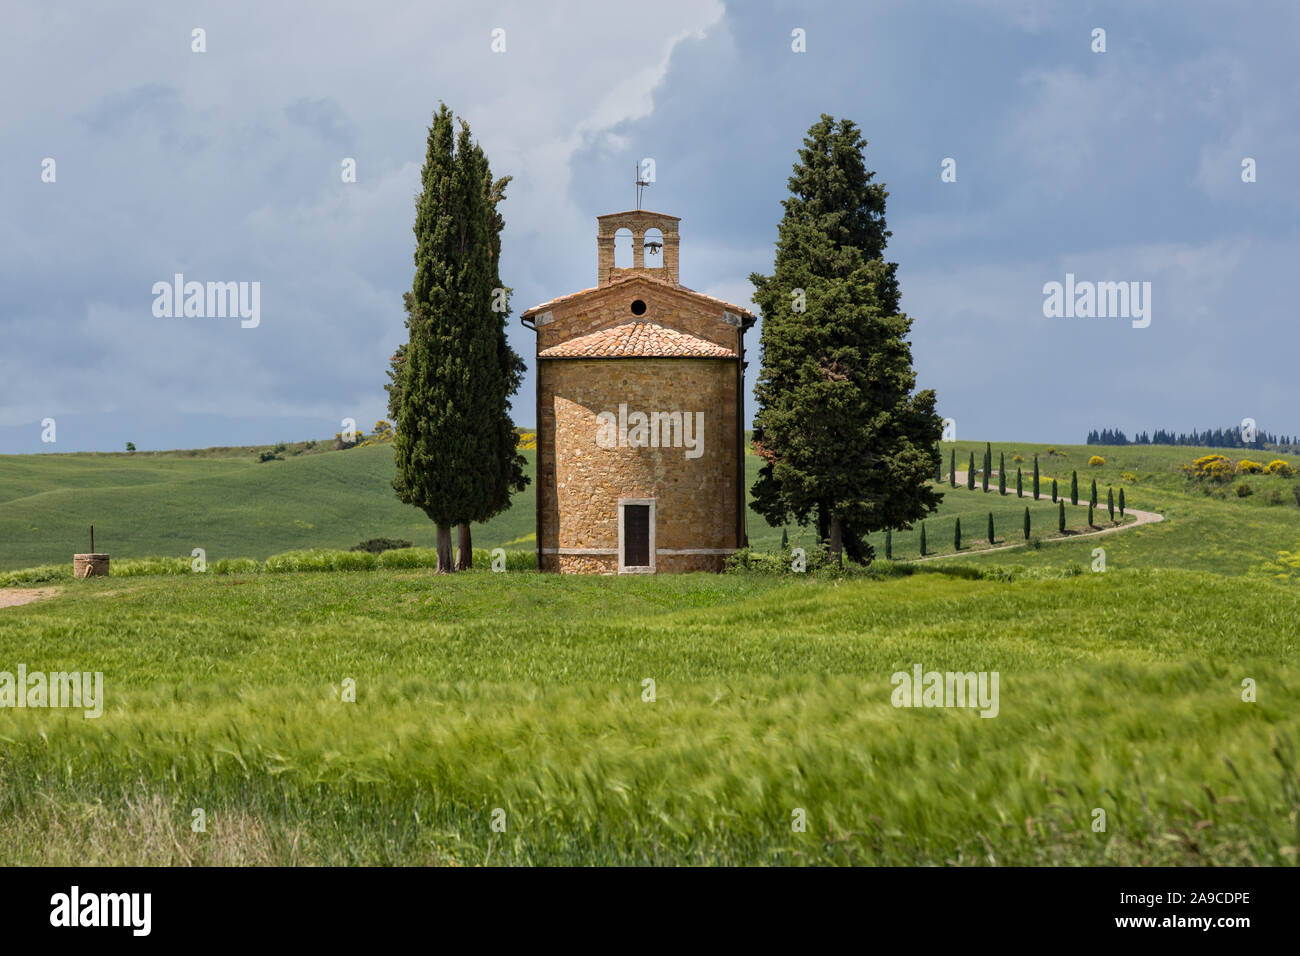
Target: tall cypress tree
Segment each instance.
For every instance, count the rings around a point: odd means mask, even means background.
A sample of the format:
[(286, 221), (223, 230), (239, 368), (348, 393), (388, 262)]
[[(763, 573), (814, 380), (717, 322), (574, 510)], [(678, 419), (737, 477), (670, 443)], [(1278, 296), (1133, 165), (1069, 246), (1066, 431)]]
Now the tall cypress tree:
[(969, 490), (973, 491), (975, 487), (975, 476), (976, 474), (973, 450), (970, 454), (968, 470), (967, 486)]
[(1114, 522), (1115, 502), (1114, 497), (1113, 488), (1108, 487), (1108, 509), (1109, 517), (1112, 523)]
[[(437, 526), (438, 572), (453, 572), (451, 527), (488, 519), (508, 507), (510, 494), (527, 484), (507, 401), (522, 377), (523, 363), (505, 343), (505, 314), (492, 308), (499, 301), (499, 236), (502, 224), (495, 204), (503, 194), (505, 180), (494, 184), (485, 154), (473, 141), (464, 121), (457, 133), (453, 114), (443, 103), (429, 128), (421, 192), (416, 200), (414, 276), (411, 291), (404, 296), (408, 342), (399, 349), (390, 372), (390, 414), (395, 423), (394, 454), (397, 474), (392, 484), (400, 501), (420, 507)], [(463, 547), (462, 562), (469, 561), (469, 547)]]
[[(519, 436), (509, 415), (510, 398), (520, 387), (526, 365), (508, 344), (506, 327), (509, 314), (509, 289), (502, 283), (500, 272), (501, 234), (504, 228), (504, 219), (498, 207), (505, 197), (505, 190), (512, 177), (493, 180), (486, 156), (478, 144), (473, 145), (476, 160), (482, 164), (485, 195), (488, 207), (489, 254), (493, 275), (491, 310), (494, 317), (499, 379), (503, 393), (490, 407), (500, 412), (494, 416), (495, 432), (486, 437), (494, 442), (498, 471), (493, 492), (473, 520), (486, 521), (510, 507), (510, 495), (525, 488), (529, 481), (524, 472), (526, 461), (518, 449)], [(468, 570), (472, 565), (472, 539), (470, 522), (459, 524), (456, 570)]]
[(850, 557), (870, 561), (871, 549), (862, 536), (874, 531), (908, 525), (936, 509), (943, 496), (928, 480), (936, 472), (935, 447), (943, 432), (932, 389), (917, 392), (908, 335), (912, 320), (900, 310), (897, 265), (884, 261), (886, 189), (864, 165), (864, 141), (854, 123), (824, 115), (809, 130), (788, 184), (772, 275), (751, 275), (762, 316), (761, 366), (755, 391), (754, 447), (764, 461), (753, 489), (754, 507), (770, 524), (806, 523), (813, 515), (839, 564), (846, 549)]
[(925, 523), (921, 521), (920, 532), (920, 555), (924, 558), (927, 548)]
[(988, 512), (987, 535), (988, 541), (990, 545), (995, 544), (995, 534), (993, 512)]
[(942, 467), (942, 463), (941, 450), (937, 444), (934, 449), (935, 473), (935, 479), (936, 483), (941, 483), (943, 478)]
[(1006, 481), (1005, 458), (1005, 453), (1000, 451), (999, 470), (999, 495), (1006, 495)]
[(955, 454), (955, 448), (950, 453), (950, 486), (954, 488), (956, 487)]
[(885, 554), (886, 560), (892, 561), (892, 529), (886, 529), (885, 546)]
[(1033, 485), (1033, 498), (1037, 501), (1040, 497), (1040, 477), (1038, 457), (1036, 454), (1034, 460)]
[(986, 442), (986, 449), (984, 454), (982, 474), (982, 488), (983, 492), (987, 493), (989, 488), (989, 481), (991, 469), (991, 445)]
[(1058, 483), (1056, 478), (1052, 478), (1052, 501), (1057, 503), (1058, 497)]
[(1072, 505), (1078, 506), (1078, 490), (1077, 471), (1072, 471), (1071, 486), (1071, 499)]
[(1023, 477), (1021, 468), (1018, 465), (1017, 470), (1016, 484), (1017, 498), (1023, 498)]
[(960, 518), (957, 516), (954, 527), (954, 551), (961, 551), (961, 531)]
[(1031, 519), (1029, 507), (1026, 505), (1024, 513), (1023, 527), (1024, 537), (1026, 541), (1029, 540), (1031, 533)]
[(1091, 483), (1090, 499), (1090, 503), (1094, 508), (1098, 503), (1098, 493), (1096, 481), (1094, 478)]
[(1058, 529), (1060, 533), (1064, 534), (1066, 527), (1066, 521), (1065, 514), (1064, 501), (1063, 499), (1058, 502), (1059, 511), (1058, 524)]
[(1125, 511), (1125, 491), (1121, 487), (1119, 495), (1119, 509), (1121, 517), (1124, 517)]

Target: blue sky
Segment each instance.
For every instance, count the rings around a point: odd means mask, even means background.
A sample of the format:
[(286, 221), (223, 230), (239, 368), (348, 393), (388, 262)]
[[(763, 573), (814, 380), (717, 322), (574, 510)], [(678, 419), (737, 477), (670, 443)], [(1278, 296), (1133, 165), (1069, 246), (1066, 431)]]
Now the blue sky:
[[(366, 426), (384, 414), (386, 361), (403, 336), (401, 294), (411, 284), (413, 203), (430, 115), (442, 99), (470, 124), (499, 175), (510, 174), (502, 276), (514, 289), (511, 341), (531, 367), (513, 408), (517, 423), (533, 424), (533, 335), (516, 320), (526, 307), (595, 283), (595, 216), (633, 206), (632, 169), (644, 157), (656, 160), (645, 206), (682, 217), (681, 276), (686, 286), (749, 305), (751, 271), (769, 271), (787, 177), (804, 132), (823, 111), (855, 120), (868, 140), (867, 163), (889, 187), (890, 260), (898, 262), (920, 387), (934, 387), (960, 438), (1080, 443), (1090, 427), (1211, 429), (1253, 418), (1268, 432), (1300, 432), (1300, 341), (1292, 283), (1300, 253), (1300, 71), (1294, 53), (1300, 6), (1285, 2), (1140, 4), (997, 0), (799, 4), (752, 2), (560, 3), (124, 3), (109, 9), (26, 2), (9, 11), (0, 47), (0, 249), (0, 453), (242, 444), (329, 436), (349, 417)], [(1151, 325), (1139, 329), (1123, 318), (1045, 318), (1043, 286), (1069, 273), (1079, 280), (1151, 282)], [(190, 280), (261, 282), (261, 320), (154, 317), (152, 285), (181, 272)], [(357, 183), (340, 181), (343, 158), (356, 158)], [(957, 182), (940, 182), (943, 158), (957, 160)], [(750, 383), (758, 368), (758, 329), (750, 337)], [(205, 29), (207, 52), (191, 52), (193, 28)], [(45, 418), (56, 420), (57, 443), (40, 441)], [(1257, 182), (1242, 183), (1244, 157), (1256, 160)], [(791, 51), (793, 29), (806, 31), (806, 53)], [(1106, 53), (1091, 51), (1096, 27), (1106, 30)], [(495, 28), (505, 29), (505, 53), (490, 49)], [(56, 181), (42, 182), (44, 158), (55, 159)]]

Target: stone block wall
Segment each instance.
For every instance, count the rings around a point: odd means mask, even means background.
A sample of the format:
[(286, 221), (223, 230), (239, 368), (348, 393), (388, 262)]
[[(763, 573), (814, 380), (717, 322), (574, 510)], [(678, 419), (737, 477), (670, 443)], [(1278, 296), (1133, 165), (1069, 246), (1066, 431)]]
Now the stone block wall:
[[(539, 364), (538, 498), (543, 569), (599, 573), (617, 571), (619, 498), (653, 498), (656, 566), (659, 571), (720, 569), (725, 554), (664, 554), (660, 551), (729, 551), (738, 547), (736, 360), (725, 359), (620, 358), (616, 359), (543, 359)], [(699, 457), (687, 458), (686, 447), (599, 447), (597, 415), (606, 411), (618, 416), (620, 403), (630, 412), (704, 413)]]

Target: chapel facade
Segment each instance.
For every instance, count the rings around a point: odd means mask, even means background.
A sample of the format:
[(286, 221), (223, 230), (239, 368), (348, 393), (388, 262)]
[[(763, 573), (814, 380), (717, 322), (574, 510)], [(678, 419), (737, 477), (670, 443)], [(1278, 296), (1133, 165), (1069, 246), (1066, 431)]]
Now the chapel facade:
[[(751, 311), (687, 288), (679, 282), (679, 217), (639, 209), (597, 217), (597, 285), (530, 308), (520, 318), (536, 332), (537, 412), (536, 536), (539, 567), (542, 571), (609, 574), (721, 570), (727, 555), (747, 544), (743, 409), (745, 333), (756, 320)], [(615, 265), (615, 236), (629, 232), (632, 240), (631, 265)]]

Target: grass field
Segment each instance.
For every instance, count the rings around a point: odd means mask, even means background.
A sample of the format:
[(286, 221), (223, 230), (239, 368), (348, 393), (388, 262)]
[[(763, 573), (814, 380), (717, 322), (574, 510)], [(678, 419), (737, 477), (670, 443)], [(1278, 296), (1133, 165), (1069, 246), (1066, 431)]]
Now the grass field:
[[(952, 558), (849, 577), (752, 574), (593, 578), (479, 571), (438, 577), (419, 567), (323, 572), (144, 575), (55, 584), (52, 598), (0, 611), (0, 670), (103, 672), (104, 716), (85, 720), (80, 711), (0, 708), (0, 863), (437, 863), (1295, 864), (1300, 838), (1300, 665), (1296, 661), (1300, 584), (1262, 572), (1259, 566), (1300, 543), (1300, 507), (1266, 504), (1272, 488), (1289, 490), (1297, 481), (1256, 475), (1251, 497), (1204, 495), (1177, 472), (1198, 450), (994, 446), (1064, 479), (1077, 467), (1083, 497), (1094, 475), (1101, 491), (1123, 483), (1129, 506), (1165, 513), (1168, 521), (1094, 538)], [(79, 541), (50, 552), (28, 525), (76, 534), (87, 501), (137, 536), (104, 548), (124, 557), (208, 549), (209, 560), (398, 535), (429, 544), (428, 521), (388, 495), (391, 449), (378, 446), (259, 464), (238, 457), (70, 456), (0, 459), (0, 552), (5, 568), (66, 558)], [(890, 675), (918, 664), (928, 671), (998, 671), (1001, 703), (995, 720), (966, 708), (894, 708)], [(1015, 540), (1026, 502), (996, 493), (946, 488), (944, 509), (927, 521), (931, 550), (951, 549), (951, 520), (960, 513), (969, 542), (983, 538), (988, 513)], [(531, 548), (531, 493), (494, 526), (476, 530), (475, 545)], [(775, 548), (781, 535), (750, 516), (754, 543)], [(1107, 548), (1107, 572), (1088, 572), (1095, 546)], [(206, 813), (206, 833), (191, 830), (195, 809)], [(906, 557), (907, 535), (897, 533), (894, 556)]]
[[(34, 669), (103, 671), (108, 705), (98, 721), (65, 711), (0, 710), (0, 860), (6, 863), (1084, 863), (1295, 863), (1298, 772), (1293, 747), (1300, 726), (1300, 667), (1295, 661), (1300, 591), (1265, 581), (1249, 589), (1219, 575), (1155, 570), (981, 581), (940, 573), (851, 581), (743, 575), (600, 579), (472, 572), (440, 579), (420, 571), (85, 581), (53, 600), (0, 611), (0, 659)], [(998, 670), (1002, 681), (996, 720), (962, 709), (894, 709), (889, 676), (916, 663), (939, 670)], [(1242, 679), (1257, 681), (1258, 702), (1241, 701)], [(339, 700), (345, 678), (356, 680), (356, 703)], [(191, 832), (194, 809), (207, 813), (207, 833)], [(1107, 832), (1093, 832), (1094, 809), (1107, 811)], [(807, 832), (792, 832), (794, 811), (806, 811)], [(643, 701), (644, 679), (654, 679), (657, 700)], [(499, 807), (506, 830), (490, 828)]]

